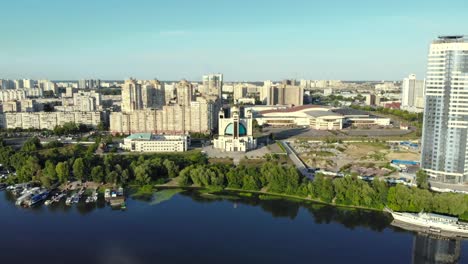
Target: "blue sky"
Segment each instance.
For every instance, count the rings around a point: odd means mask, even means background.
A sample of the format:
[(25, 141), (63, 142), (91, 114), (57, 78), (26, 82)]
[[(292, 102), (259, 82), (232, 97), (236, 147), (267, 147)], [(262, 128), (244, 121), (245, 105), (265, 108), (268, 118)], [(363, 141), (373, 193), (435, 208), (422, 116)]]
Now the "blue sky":
[(421, 77), (425, 75), (426, 57), (430, 41), (439, 35), (454, 34), (468, 34), (468, 4), (466, 0), (426, 1), (332, 0), (321, 1), (311, 0), (138, 0), (86, 0), (74, 1), (52, 0), (5, 0), (0, 3), (1, 14), (0, 31), (0, 78), (46, 78), (55, 80), (88, 78), (123, 79), (131, 76), (137, 78), (157, 78), (163, 80), (175, 80), (182, 79), (199, 80), (204, 73), (223, 72), (226, 80), (278, 80), (286, 78), (361, 80), (398, 80), (413, 72)]

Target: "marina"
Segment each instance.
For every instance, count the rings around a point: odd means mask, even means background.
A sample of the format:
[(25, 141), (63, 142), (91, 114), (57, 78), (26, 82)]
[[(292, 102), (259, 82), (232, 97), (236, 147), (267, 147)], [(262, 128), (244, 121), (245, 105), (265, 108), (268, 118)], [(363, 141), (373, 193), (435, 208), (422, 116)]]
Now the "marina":
[[(8, 186), (6, 184), (2, 184), (0, 190), (4, 190), (9, 193), (14, 197), (16, 206), (25, 207), (31, 207), (39, 205), (43, 203), (46, 206), (50, 206), (63, 200), (66, 206), (74, 206), (82, 201), (86, 204), (94, 204), (98, 202), (99, 198), (99, 194), (98, 187), (94, 186), (87, 186), (80, 183), (73, 183), (66, 186), (62, 189), (57, 188), (57, 186), (51, 189), (47, 189), (42, 187), (34, 187), (34, 184), (30, 183), (23, 184), (16, 184)], [(122, 209), (126, 209), (124, 190), (121, 186), (114, 189), (104, 189), (104, 201), (112, 207), (121, 207)]]

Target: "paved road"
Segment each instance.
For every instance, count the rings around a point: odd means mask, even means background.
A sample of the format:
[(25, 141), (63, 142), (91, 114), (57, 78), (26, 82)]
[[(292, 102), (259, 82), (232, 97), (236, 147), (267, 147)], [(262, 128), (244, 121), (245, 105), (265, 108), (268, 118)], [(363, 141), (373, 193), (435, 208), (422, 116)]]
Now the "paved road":
[(448, 184), (437, 182), (430, 181), (430, 185), (433, 187), (436, 187), (442, 189), (449, 189), (459, 191), (463, 191), (468, 192), (468, 185), (454, 184)]
[(309, 173), (307, 168), (305, 164), (300, 160), (294, 151), (289, 145), (286, 141), (280, 141), (280, 144), (282, 144), (286, 150), (287, 153), (290, 159), (292, 160), (296, 167), (301, 173), (301, 174), (310, 179), (313, 179), (313, 174)]

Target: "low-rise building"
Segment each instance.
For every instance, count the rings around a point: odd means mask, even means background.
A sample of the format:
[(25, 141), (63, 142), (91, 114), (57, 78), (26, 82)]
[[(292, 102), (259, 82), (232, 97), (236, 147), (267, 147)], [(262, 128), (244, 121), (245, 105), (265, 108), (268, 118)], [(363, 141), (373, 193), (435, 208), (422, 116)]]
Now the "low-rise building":
[(133, 134), (125, 138), (123, 142), (120, 146), (122, 149), (133, 152), (182, 152), (187, 151), (190, 144), (190, 135), (159, 135), (148, 133), (136, 133), (138, 134)]
[(358, 127), (381, 126), (389, 126), (391, 123), (391, 119), (370, 114), (367, 112), (350, 108), (345, 108), (341, 109), (334, 109), (333, 112), (337, 113), (342, 115), (344, 119), (344, 123), (347, 125)]
[(266, 125), (278, 127), (289, 126), (304, 126), (320, 130), (338, 130), (342, 128), (342, 121), (343, 117), (339, 114), (332, 112), (332, 107), (313, 105), (302, 105), (304, 106), (290, 107), (279, 107), (275, 109), (263, 110), (253, 114), (259, 125)]

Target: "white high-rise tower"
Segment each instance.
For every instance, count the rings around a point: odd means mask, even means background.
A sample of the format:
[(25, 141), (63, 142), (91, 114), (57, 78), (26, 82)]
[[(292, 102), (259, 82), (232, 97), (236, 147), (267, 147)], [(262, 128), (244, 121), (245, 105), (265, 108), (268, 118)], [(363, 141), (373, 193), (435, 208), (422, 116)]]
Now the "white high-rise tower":
[(449, 183), (468, 183), (468, 147), (467, 143), (468, 133), (468, 36), (444, 36), (432, 42), (429, 53), (425, 95), (425, 103), (423, 133), (422, 167), (433, 180)]
[(417, 80), (415, 74), (411, 74), (409, 77), (404, 79), (402, 85), (402, 99), (401, 108), (410, 112), (422, 112), (424, 107), (424, 86), (425, 80)]

